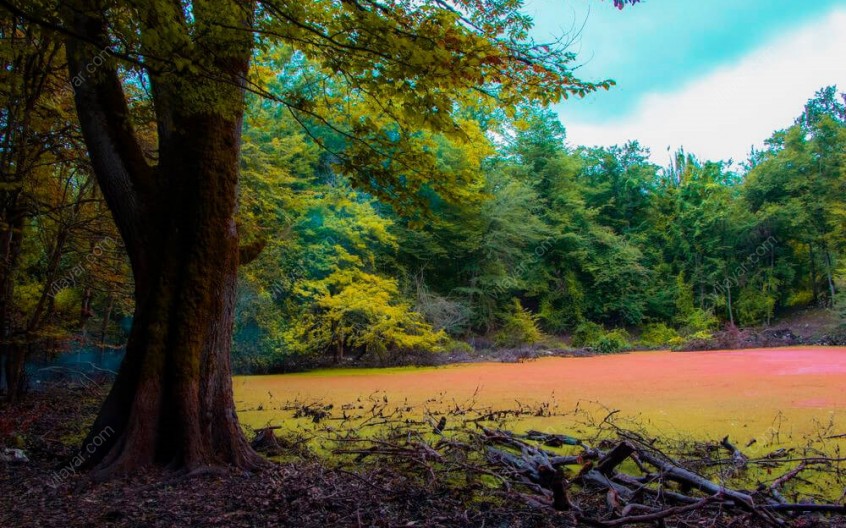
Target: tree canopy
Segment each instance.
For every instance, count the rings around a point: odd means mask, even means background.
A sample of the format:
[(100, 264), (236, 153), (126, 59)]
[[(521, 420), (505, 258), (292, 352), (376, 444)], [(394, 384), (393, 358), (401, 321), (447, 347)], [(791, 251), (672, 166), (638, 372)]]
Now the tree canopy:
[(232, 401), (231, 372), (285, 371), (301, 357), (397, 362), (423, 354), (458, 354), (474, 346), (522, 347), (559, 335), (605, 353), (634, 345), (673, 346), (708, 336), (721, 325), (762, 325), (798, 307), (842, 308), (846, 230), (846, 111), (837, 87), (822, 88), (787, 129), (775, 131), (765, 147), (739, 166), (678, 151), (667, 167), (657, 166), (636, 138), (620, 146), (574, 146), (550, 104), (613, 86), (613, 80), (580, 80), (567, 42), (536, 43), (520, 0), (272, 2), (268, 1), (0, 0), (5, 14), (0, 45), (3, 142), (0, 146), (3, 252), (0, 262), (0, 306), (8, 395), (18, 395), (24, 363), (33, 350), (126, 343), (126, 359), (88, 440), (108, 426), (117, 432), (86, 458), (104, 476), (158, 463), (189, 469), (224, 463), (247, 468), (261, 463), (244, 441)]

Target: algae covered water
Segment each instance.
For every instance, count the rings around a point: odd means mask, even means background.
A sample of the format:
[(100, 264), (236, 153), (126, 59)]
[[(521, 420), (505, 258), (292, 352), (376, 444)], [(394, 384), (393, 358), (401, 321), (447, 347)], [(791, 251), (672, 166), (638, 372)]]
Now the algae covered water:
[(454, 410), (524, 410), (512, 425), (519, 430), (534, 429), (563, 434), (588, 434), (589, 425), (613, 412), (616, 419), (661, 435), (715, 440), (727, 435), (754, 453), (778, 445), (802, 445), (809, 439), (837, 432), (846, 411), (846, 347), (794, 347), (790, 348), (695, 352), (647, 352), (579, 358), (550, 358), (522, 363), (481, 363), (429, 368), (356, 369), (330, 370), (300, 374), (236, 377), (234, 381), (236, 403), (243, 424), (255, 428), (271, 425), (294, 427), (297, 406), (310, 405), (326, 410), (326, 416), (337, 418), (378, 408), (380, 413), (400, 413), (409, 417), (435, 416)]

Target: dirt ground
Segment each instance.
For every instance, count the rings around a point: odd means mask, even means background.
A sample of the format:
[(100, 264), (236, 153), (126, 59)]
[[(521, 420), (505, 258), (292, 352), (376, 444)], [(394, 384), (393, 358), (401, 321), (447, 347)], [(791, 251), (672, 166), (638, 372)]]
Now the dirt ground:
[(11, 465), (0, 462), (0, 528), (151, 527), (237, 527), (424, 526), (568, 526), (567, 518), (519, 505), (497, 505), (495, 500), (480, 499), (471, 509), (466, 506), (467, 494), (457, 489), (427, 487), (417, 476), (397, 474), (388, 468), (359, 473), (330, 469), (314, 459), (284, 464), (271, 463), (261, 472), (224, 471), (186, 478), (163, 472), (152, 472), (94, 485), (83, 473), (60, 477), (105, 393), (104, 389), (88, 390), (56, 387), (33, 394), (20, 406), (0, 408), (0, 446), (22, 446), (31, 460), (27, 463)]
[[(223, 470), (188, 477), (157, 470), (95, 485), (84, 474), (62, 472), (105, 393), (105, 388), (85, 389), (56, 386), (31, 395), (23, 404), (0, 408), (0, 447), (16, 446), (24, 448), (31, 461), (20, 464), (0, 464), (0, 527), (64, 528), (91, 527), (295, 527), (366, 526), (389, 527), (412, 526), (451, 527), (567, 527), (580, 525), (574, 512), (560, 512), (535, 499), (513, 500), (520, 494), (505, 495), (489, 487), (469, 485), (461, 479), (434, 479), (424, 471), (401, 470), (389, 463), (361, 468), (330, 467), (316, 458), (303, 458), (287, 463), (271, 463), (259, 472)], [(769, 525), (749, 514), (715, 511), (703, 515), (693, 511), (670, 518), (660, 526), (695, 526), (736, 527)], [(804, 527), (822, 526), (845, 527), (846, 523), (842, 518), (797, 515), (783, 526)], [(589, 497), (573, 499), (582, 513), (592, 517), (606, 510), (603, 490)]]

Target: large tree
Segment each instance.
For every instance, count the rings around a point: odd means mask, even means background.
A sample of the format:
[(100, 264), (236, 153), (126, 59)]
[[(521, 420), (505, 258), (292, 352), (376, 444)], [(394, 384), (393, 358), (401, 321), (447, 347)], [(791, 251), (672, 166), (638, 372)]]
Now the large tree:
[[(69, 68), (79, 118), (95, 174), (127, 248), (135, 281), (136, 310), (126, 355), (117, 378), (81, 451), (102, 477), (159, 463), (189, 470), (208, 465), (228, 464), (248, 468), (259, 463), (240, 430), (232, 395), (229, 358), (238, 265), (255, 255), (257, 244), (241, 246), (236, 218), (240, 139), (245, 91), (252, 90), (281, 102), (321, 146), (332, 151), (335, 166), (350, 175), (352, 182), (408, 211), (418, 204), (425, 188), (460, 199), (461, 178), (440, 170), (433, 142), (423, 130), (460, 142), (468, 139), (457, 113), (461, 107), (497, 104), (509, 109), (524, 101), (548, 103), (610, 85), (578, 81), (569, 66), (574, 56), (557, 45), (539, 45), (528, 36), (532, 21), (520, 12), (521, 0), (384, 1), (362, 0), (303, 2), (244, 0), (0, 0), (13, 15), (65, 35)], [(283, 46), (294, 51), (288, 59), (301, 81), (289, 90), (266, 91), (261, 75), (250, 74), (250, 61), (257, 46)], [(135, 131), (144, 116), (134, 112), (127, 96), (129, 87), (146, 89), (151, 99), (158, 143), (153, 151), (144, 148)]]

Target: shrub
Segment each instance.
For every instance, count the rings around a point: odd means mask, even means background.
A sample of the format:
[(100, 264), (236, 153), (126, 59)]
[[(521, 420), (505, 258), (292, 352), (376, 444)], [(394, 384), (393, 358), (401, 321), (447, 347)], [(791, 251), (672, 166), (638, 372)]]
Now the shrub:
[(813, 291), (802, 290), (794, 293), (789, 296), (786, 302), (786, 307), (802, 307), (811, 305), (813, 302)]
[(700, 331), (688, 336), (688, 339), (693, 340), (709, 340), (713, 338), (713, 333), (708, 331)]
[(472, 354), (476, 351), (473, 346), (468, 343), (464, 341), (456, 340), (450, 340), (444, 347), (444, 352), (450, 355)]
[(614, 353), (626, 350), (630, 348), (629, 337), (628, 333), (624, 330), (620, 329), (616, 329), (602, 335), (592, 347), (599, 353)]
[(558, 282), (558, 287), (551, 290), (541, 299), (538, 311), (538, 315), (544, 329), (551, 332), (558, 333), (563, 332), (571, 328), (583, 319), (584, 305), (584, 291), (574, 273), (570, 270)]
[(709, 311), (697, 308), (690, 312), (683, 322), (683, 327), (681, 333), (686, 336), (706, 331), (710, 332), (716, 330), (719, 325), (719, 320)]
[(675, 330), (662, 323), (648, 324), (644, 329), (640, 337), (640, 344), (647, 347), (654, 347), (675, 346), (680, 344), (684, 341)]
[(554, 300), (549, 298), (543, 298), (540, 303), (538, 316), (545, 330), (554, 333), (566, 331), (571, 322), (571, 315), (564, 310), (558, 309)]
[(772, 318), (775, 304), (775, 299), (755, 288), (744, 288), (740, 293), (737, 304), (737, 312), (739, 322), (744, 325), (750, 325), (766, 323)]
[(593, 346), (605, 332), (604, 328), (598, 324), (590, 321), (586, 321), (577, 326), (572, 337), (572, 345), (576, 347), (584, 347)]
[(494, 339), (498, 346), (512, 348), (537, 342), (541, 337), (541, 333), (537, 326), (537, 316), (533, 315), (530, 311), (522, 307), (518, 299), (514, 299), (511, 309), (502, 316), (502, 325), (499, 331), (495, 334)]
[(323, 280), (306, 282), (301, 288), (303, 295), (311, 298), (310, 306), (301, 316), (292, 322), (286, 336), (288, 345), (293, 351), (302, 353), (317, 352), (331, 352), (338, 359), (350, 352), (375, 355), (380, 360), (394, 359), (403, 354), (414, 352), (439, 352), (447, 338), (445, 332), (435, 330), (406, 302), (400, 298), (396, 280), (354, 270), (337, 270)]
[(607, 331), (600, 325), (592, 322), (586, 322), (579, 325), (574, 332), (572, 342), (573, 346), (580, 347), (589, 347), (600, 353), (612, 353), (630, 349), (630, 337), (626, 331), (622, 329), (618, 329)]
[(464, 335), (469, 328), (474, 315), (472, 309), (466, 304), (460, 300), (442, 296), (430, 292), (423, 286), (418, 288), (417, 298), (414, 310), (423, 316), (426, 322), (430, 324), (435, 331), (442, 330), (452, 336)]

